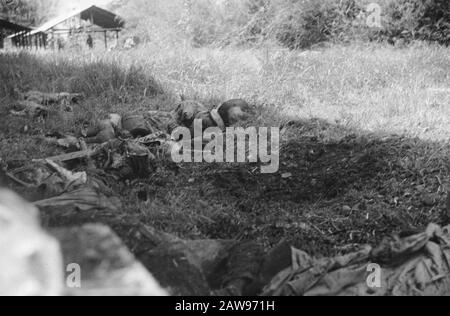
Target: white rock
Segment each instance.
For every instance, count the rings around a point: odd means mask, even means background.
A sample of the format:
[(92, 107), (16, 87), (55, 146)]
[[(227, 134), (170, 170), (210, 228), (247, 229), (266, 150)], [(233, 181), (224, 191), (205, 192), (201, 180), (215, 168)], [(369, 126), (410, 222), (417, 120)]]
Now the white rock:
[(43, 231), (39, 225), (38, 212), (34, 207), (25, 202), (12, 192), (0, 189), (0, 296), (54, 296), (62, 294), (63, 278), (63, 270), (62, 259), (58, 242)]

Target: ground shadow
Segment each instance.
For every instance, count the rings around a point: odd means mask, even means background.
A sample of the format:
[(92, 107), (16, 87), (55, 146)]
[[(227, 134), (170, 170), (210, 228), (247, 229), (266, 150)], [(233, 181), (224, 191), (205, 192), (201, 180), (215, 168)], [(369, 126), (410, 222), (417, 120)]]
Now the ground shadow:
[[(405, 233), (419, 231), (431, 223), (448, 224), (448, 214), (446, 201), (449, 184), (449, 146), (443, 143), (436, 143), (395, 135), (382, 135), (353, 130), (319, 120), (300, 121), (292, 119), (287, 125), (281, 152), (281, 168), (277, 174), (259, 174), (256, 164), (234, 165), (223, 164), (184, 166), (171, 176), (165, 178), (164, 183), (170, 183), (170, 192), (189, 192), (182, 199), (186, 210), (192, 207), (199, 210), (211, 208), (209, 219), (203, 220), (199, 217), (197, 228), (208, 238), (240, 238), (244, 240), (258, 240), (267, 245), (273, 245), (286, 238), (297, 246), (312, 253), (327, 254), (338, 252), (346, 245), (363, 243), (376, 244), (382, 239), (395, 233)], [(156, 197), (167, 192), (163, 186), (156, 186)]]

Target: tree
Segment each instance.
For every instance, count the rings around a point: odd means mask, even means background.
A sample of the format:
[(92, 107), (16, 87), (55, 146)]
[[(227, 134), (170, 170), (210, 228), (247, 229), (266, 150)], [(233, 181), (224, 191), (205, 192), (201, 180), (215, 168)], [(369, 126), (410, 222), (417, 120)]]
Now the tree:
[(40, 24), (51, 17), (55, 14), (60, 2), (59, 0), (14, 0), (16, 1), (11, 1), (1, 7), (1, 13), (10, 20), (17, 23), (25, 25), (31, 25), (35, 26)]

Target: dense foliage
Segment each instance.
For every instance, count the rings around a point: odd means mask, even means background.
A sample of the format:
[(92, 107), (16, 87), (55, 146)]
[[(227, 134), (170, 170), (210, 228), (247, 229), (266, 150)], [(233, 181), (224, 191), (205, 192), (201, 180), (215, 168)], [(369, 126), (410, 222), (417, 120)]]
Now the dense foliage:
[(450, 45), (450, 1), (446, 0), (398, 0), (391, 1), (387, 7), (386, 14), (387, 26), (381, 33), (386, 37), (390, 39), (400, 38), (408, 40), (412, 40), (416, 39), (437, 42), (441, 44)]
[[(421, 40), (436, 42), (440, 44), (450, 45), (450, 0), (444, 0), (110, 0), (109, 9), (116, 11), (126, 19), (129, 31), (147, 41), (184, 41), (200, 47), (205, 46), (246, 45), (269, 41), (275, 41), (290, 49), (307, 48), (323, 42), (376, 41), (386, 41), (393, 43)], [(17, 0), (13, 6), (2, 7), (3, 12), (8, 10), (18, 16), (22, 16), (37, 24), (61, 11), (66, 2), (62, 0)]]

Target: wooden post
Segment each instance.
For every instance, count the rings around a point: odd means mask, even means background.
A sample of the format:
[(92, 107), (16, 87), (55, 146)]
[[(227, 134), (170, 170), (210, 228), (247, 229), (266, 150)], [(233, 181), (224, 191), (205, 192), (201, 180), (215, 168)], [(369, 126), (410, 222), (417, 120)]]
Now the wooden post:
[(105, 49), (107, 50), (108, 49), (107, 42), (107, 32), (105, 29), (104, 33), (105, 45)]

